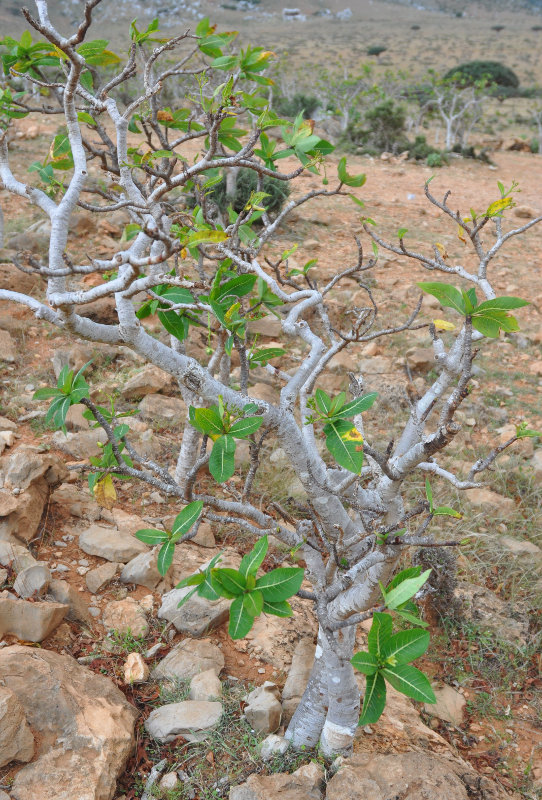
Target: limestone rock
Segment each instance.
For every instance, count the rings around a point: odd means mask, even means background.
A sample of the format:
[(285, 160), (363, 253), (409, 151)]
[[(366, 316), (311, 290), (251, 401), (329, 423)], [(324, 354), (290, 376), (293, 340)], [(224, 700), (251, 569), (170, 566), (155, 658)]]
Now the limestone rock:
[(523, 645), (527, 642), (529, 630), (528, 616), (523, 608), (518, 604), (514, 606), (503, 601), (493, 592), (485, 587), (479, 586), (462, 581), (457, 586), (455, 593), (456, 597), (462, 602), (463, 613), (466, 618), (494, 632), (498, 637), (515, 645)]
[(148, 547), (122, 528), (116, 529), (95, 524), (84, 531), (79, 538), (79, 545), (85, 553), (101, 557), (113, 562), (126, 563), (140, 554), (148, 552)]
[(524, 539), (517, 539), (511, 536), (504, 535), (499, 537), (498, 541), (503, 547), (515, 556), (522, 558), (527, 558), (535, 562), (542, 560), (542, 549), (532, 542)]
[(191, 680), (189, 698), (196, 701), (208, 701), (220, 697), (222, 693), (222, 686), (215, 669), (209, 669), (194, 676)]
[(221, 650), (210, 641), (205, 639), (197, 640), (187, 638), (175, 646), (168, 655), (157, 664), (152, 672), (152, 678), (157, 679), (170, 679), (189, 680), (198, 674), (212, 669), (217, 676), (224, 667), (224, 657)]
[(384, 754), (359, 752), (343, 764), (327, 785), (326, 800), (387, 800), (398, 797), (402, 800), (424, 800), (428, 798), (442, 800), (467, 800), (478, 795), (486, 800), (503, 800), (506, 796), (493, 784), (473, 771), (471, 767), (462, 760), (451, 757), (447, 758), (437, 754), (411, 751), (403, 753)]
[(91, 522), (98, 520), (101, 514), (101, 509), (94, 498), (86, 491), (79, 489), (72, 484), (67, 483), (63, 483), (51, 494), (51, 500), (60, 505), (70, 513), (70, 515), (88, 520)]
[[(320, 800), (323, 796), (322, 790), (323, 786), (323, 770), (316, 765), (305, 765), (291, 774), (278, 773), (265, 776), (254, 774), (249, 777), (246, 783), (230, 789), (229, 800), (277, 800)], [(309, 767), (308, 771), (305, 767)], [(343, 800), (347, 800), (346, 796)]]
[(538, 448), (535, 452), (530, 464), (534, 472), (535, 480), (538, 483), (542, 483), (542, 448)]
[(250, 320), (248, 324), (249, 333), (258, 334), (261, 336), (275, 339), (280, 337), (282, 333), (282, 326), (281, 321), (272, 315), (269, 314), (257, 320)]
[(11, 420), (4, 416), (0, 416), (0, 431), (6, 431), (17, 432), (17, 424)]
[(513, 500), (502, 496), (490, 489), (483, 487), (479, 488), (467, 490), (466, 495), (469, 502), (478, 510), (485, 513), (491, 514), (492, 518), (507, 518), (515, 513), (516, 507)]
[(76, 404), (71, 406), (70, 407), (66, 415), (65, 424), (68, 431), (76, 432), (83, 431), (88, 431), (90, 427), (89, 421), (82, 415), (86, 409), (84, 405), (80, 404)]
[(163, 595), (162, 604), (158, 612), (158, 618), (172, 622), (176, 629), (193, 637), (200, 637), (212, 629), (217, 627), (227, 620), (229, 616), (229, 607), (232, 601), (221, 598), (215, 601), (210, 601), (195, 594), (179, 609), (178, 603), (191, 591), (191, 587), (172, 590)]
[(120, 579), (123, 583), (141, 585), (153, 590), (163, 578), (158, 571), (157, 562), (158, 548), (153, 548), (153, 550), (143, 553), (141, 553), (127, 563), (122, 570), (120, 575)]
[(275, 403), (277, 399), (277, 391), (271, 386), (266, 383), (258, 382), (248, 388), (248, 394), (253, 398), (258, 399), (271, 404)]
[(432, 685), (437, 702), (434, 704), (425, 704), (424, 709), (427, 713), (452, 724), (457, 727), (461, 725), (463, 721), (464, 710), (466, 705), (466, 701), (463, 695), (452, 687), (441, 683)]
[(65, 433), (62, 431), (56, 431), (52, 437), (52, 443), (55, 447), (68, 455), (75, 460), (84, 460), (93, 457), (99, 456), (102, 450), (99, 446), (99, 443), (103, 444), (107, 442), (107, 434), (100, 428), (83, 431)]
[(373, 374), (380, 375), (394, 372), (392, 362), (390, 359), (383, 356), (374, 356), (371, 358), (360, 360), (358, 366), (360, 372), (368, 375)]
[(245, 699), (247, 703), (244, 712), (248, 722), (254, 730), (265, 733), (272, 733), (276, 731), (280, 725), (282, 708), (280, 701), (280, 692), (277, 686), (273, 682), (266, 681), (264, 684), (258, 687), (248, 694)]
[(288, 675), (282, 694), (282, 704), (283, 722), (286, 724), (290, 721), (298, 705), (307, 685), (314, 660), (315, 644), (312, 638), (308, 637), (303, 637), (296, 645), (292, 659), (292, 663)]
[[(0, 288), (23, 293), (24, 294), (32, 294), (43, 285), (43, 277), (39, 275), (25, 273), (19, 270), (13, 263), (0, 263)], [(28, 242), (21, 248), (28, 249)], [(11, 247), (11, 243), (7, 246)]]
[(429, 347), (425, 348), (421, 347), (417, 347), (407, 350), (406, 355), (406, 361), (411, 369), (418, 372), (426, 372), (433, 368), (435, 364), (435, 360), (433, 348)]
[(172, 379), (170, 375), (157, 367), (151, 365), (147, 365), (139, 372), (127, 381), (121, 391), (125, 399), (130, 400), (142, 398), (151, 394), (157, 394), (172, 384)]
[(37, 563), (26, 547), (16, 544), (0, 540), (0, 565), (8, 567), (14, 570), (17, 574), (22, 570)]
[(179, 779), (176, 772), (169, 772), (160, 780), (159, 785), (160, 789), (164, 790), (169, 791), (176, 789), (179, 784)]
[(284, 755), (287, 751), (289, 747), (289, 741), (283, 737), (276, 734), (269, 734), (264, 740), (261, 745), (260, 754), (263, 761), (267, 761), (271, 759), (276, 755)]
[(0, 650), (0, 679), (18, 698), (29, 725), (36, 734), (37, 760), (18, 771), (10, 792), (15, 800), (108, 800), (114, 796), (116, 779), (123, 769), (134, 745), (133, 730), (137, 712), (108, 678), (94, 673), (79, 664), (71, 657), (46, 650), (20, 646), (12, 646)]
[(216, 546), (215, 538), (211, 526), (208, 522), (204, 521), (198, 527), (197, 535), (190, 541), (202, 547), (209, 547), (211, 548)]
[(123, 600), (110, 602), (105, 606), (102, 617), (104, 627), (109, 630), (114, 630), (120, 633), (131, 633), (134, 637), (144, 636), (148, 633), (149, 627), (144, 611), (133, 598), (129, 597)]
[(9, 456), (0, 458), (0, 502), (0, 540), (28, 542), (33, 539), (38, 528), (44, 508), (51, 491), (69, 475), (63, 463), (52, 453), (40, 454), (32, 447), (23, 445)]
[(149, 669), (140, 653), (133, 652), (128, 655), (124, 665), (124, 679), (126, 684), (142, 683), (148, 680), (149, 674)]
[(222, 715), (222, 704), (218, 702), (188, 700), (182, 702), (164, 705), (154, 710), (149, 716), (145, 723), (145, 728), (152, 737), (161, 743), (166, 743), (181, 735), (192, 741), (197, 741), (201, 738), (201, 734), (215, 727), (219, 722)]
[(62, 622), (69, 609), (67, 605), (51, 602), (32, 602), (18, 598), (4, 590), (0, 595), (0, 637), (7, 633), (15, 635), (19, 639), (24, 641), (41, 642)]
[(23, 599), (42, 597), (47, 591), (51, 578), (51, 572), (45, 562), (36, 562), (36, 563), (23, 569), (19, 572), (13, 586), (13, 590)]
[(180, 397), (168, 397), (157, 394), (147, 394), (139, 404), (139, 408), (142, 419), (152, 422), (158, 421), (173, 424), (177, 424), (186, 418), (187, 410), (186, 406)]
[(96, 594), (107, 584), (114, 579), (118, 571), (119, 565), (115, 562), (106, 562), (98, 567), (87, 572), (85, 576), (85, 580), (87, 587), (91, 593)]
[(16, 695), (8, 688), (0, 685), (0, 768), (12, 761), (27, 762), (31, 760), (34, 754), (34, 738), (26, 720), (23, 709)]
[(92, 622), (91, 616), (88, 611), (86, 604), (78, 591), (65, 580), (55, 579), (49, 583), (48, 594), (54, 601), (68, 606), (67, 618), (90, 625)]
[(0, 359), (8, 363), (14, 363), (17, 359), (17, 346), (15, 341), (10, 334), (10, 333), (4, 330), (0, 329)]

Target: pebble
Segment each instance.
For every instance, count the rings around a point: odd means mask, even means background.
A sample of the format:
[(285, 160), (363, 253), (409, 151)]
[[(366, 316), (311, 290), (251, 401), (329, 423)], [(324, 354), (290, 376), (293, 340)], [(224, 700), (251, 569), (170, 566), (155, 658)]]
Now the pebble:
[(259, 674), (265, 674), (265, 669), (263, 668), (259, 668), (258, 671)]
[(53, 542), (56, 547), (60, 547), (63, 548), (67, 547), (67, 543), (64, 542), (60, 540), (57, 540)]
[(100, 616), (100, 609), (97, 608), (93, 606), (88, 606), (88, 612), (92, 615), (90, 616), (96, 617)]
[(90, 564), (88, 560), (86, 559), (80, 559), (78, 562), (80, 566), (88, 567)]
[(71, 542), (75, 539), (74, 535), (69, 534), (65, 534), (62, 538), (64, 542)]
[(53, 571), (58, 572), (65, 573), (70, 571), (70, 567), (66, 565), (62, 564), (58, 564), (54, 569)]
[(78, 567), (76, 571), (79, 575), (84, 576), (90, 569), (89, 567), (81, 566), (79, 567)]

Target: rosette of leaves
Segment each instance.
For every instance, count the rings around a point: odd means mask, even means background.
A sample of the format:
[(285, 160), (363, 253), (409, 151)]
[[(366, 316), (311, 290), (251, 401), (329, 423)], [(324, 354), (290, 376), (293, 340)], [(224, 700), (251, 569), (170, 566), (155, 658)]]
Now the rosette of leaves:
[(505, 332), (514, 332), (519, 330), (518, 320), (508, 311), (526, 306), (529, 302), (517, 297), (500, 297), (478, 303), (475, 289), (461, 290), (449, 284), (438, 282), (424, 282), (417, 284), (423, 291), (437, 298), (441, 305), (453, 309), (463, 316), (471, 318), (473, 328), (489, 338), (497, 338), (501, 329)]
[(162, 531), (154, 529), (144, 529), (140, 530), (135, 533), (136, 538), (143, 542), (152, 546), (160, 545), (157, 562), (157, 567), (160, 574), (164, 576), (172, 563), (175, 546), (182, 536), (189, 532), (200, 516), (203, 506), (203, 501), (196, 501), (189, 504), (176, 516), (171, 530)]
[(65, 422), (67, 413), (70, 406), (80, 403), (82, 399), (89, 396), (89, 387), (82, 374), (92, 361), (87, 361), (76, 374), (66, 364), (62, 369), (58, 377), (56, 387), (45, 387), (37, 390), (32, 397), (36, 400), (41, 400), (54, 398), (45, 416), (45, 422), (50, 424), (66, 433), (66, 427)]
[(222, 483), (231, 478), (235, 470), (235, 454), (236, 446), (235, 439), (247, 440), (261, 427), (264, 419), (260, 416), (251, 416), (253, 412), (258, 410), (258, 405), (251, 403), (247, 404), (240, 413), (229, 409), (220, 398), (219, 405), (206, 408), (189, 407), (189, 420), (194, 428), (207, 436), (214, 442), (209, 460), (209, 470), (216, 481)]
[(181, 581), (176, 588), (194, 587), (179, 603), (179, 608), (195, 594), (208, 600), (215, 601), (222, 597), (232, 600), (229, 619), (229, 634), (232, 639), (242, 639), (252, 628), (255, 618), (262, 613), (266, 613), (281, 617), (292, 617), (292, 608), (287, 601), (299, 591), (303, 580), (304, 570), (298, 567), (283, 567), (272, 570), (257, 578), (257, 573), (268, 551), (268, 538), (264, 535), (255, 545), (251, 551), (242, 558), (239, 569), (221, 568), (216, 566), (220, 558), (220, 554), (214, 557), (205, 569)]
[[(427, 676), (410, 663), (424, 654), (429, 646), (429, 633), (419, 627), (393, 633), (393, 620), (391, 614), (376, 612), (373, 616), (372, 625), (368, 635), (368, 651), (356, 653), (351, 660), (352, 666), (366, 676), (366, 690), (359, 724), (364, 725), (376, 722), (380, 717), (386, 704), (386, 681), (397, 690), (415, 700), (427, 703), (435, 703), (436, 699)], [(385, 605), (420, 626), (427, 626), (424, 622), (405, 610), (407, 605), (415, 606), (411, 599), (426, 581), (431, 571), (427, 570), (420, 575), (420, 567), (412, 567), (398, 574), (383, 593)]]
[(324, 423), (323, 431), (326, 437), (326, 447), (339, 465), (356, 474), (361, 472), (363, 461), (363, 437), (357, 430), (352, 420), (353, 417), (371, 408), (377, 397), (377, 393), (371, 393), (357, 398), (350, 402), (346, 403), (346, 393), (342, 392), (333, 399), (322, 389), (317, 389), (314, 397), (309, 402), (309, 406), (317, 413), (307, 418), (306, 425), (319, 421)]

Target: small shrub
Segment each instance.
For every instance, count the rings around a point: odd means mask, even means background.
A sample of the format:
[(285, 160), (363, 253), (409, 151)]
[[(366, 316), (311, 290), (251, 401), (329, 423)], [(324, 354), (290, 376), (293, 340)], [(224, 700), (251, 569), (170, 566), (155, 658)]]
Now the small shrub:
[[(235, 194), (233, 198), (226, 195), (226, 176), (212, 189), (211, 196), (222, 213), (226, 212), (230, 204), (238, 214), (242, 211), (248, 202), (252, 192), (257, 191), (257, 176), (253, 170), (243, 168), (238, 172)], [(288, 183), (264, 175), (262, 191), (266, 192), (269, 196), (263, 199), (262, 205), (272, 214), (278, 214), (290, 193), (290, 189)]]
[(386, 46), (379, 45), (375, 45), (368, 48), (367, 53), (368, 56), (379, 56), (388, 49), (387, 48)]
[(437, 152), (433, 152), (428, 155), (426, 161), (427, 166), (432, 167), (441, 167), (445, 165), (445, 160), (442, 154)]
[(417, 135), (413, 144), (409, 148), (409, 158), (418, 161), (422, 161), (427, 159), (429, 155), (434, 154), (440, 155), (440, 151), (428, 144), (425, 135)]
[(282, 95), (276, 98), (274, 102), (274, 106), (275, 110), (278, 114), (292, 119), (296, 117), (302, 112), (305, 119), (311, 119), (317, 109), (321, 105), (320, 101), (317, 97), (300, 92), (298, 92), (290, 99)]
[(540, 144), (538, 139), (531, 139), (530, 145), (530, 149), (533, 154), (535, 154), (539, 153), (540, 149)]
[(509, 68), (500, 62), (476, 60), (477, 61), (468, 62), (461, 64), (447, 72), (444, 77), (446, 79), (452, 79), (460, 81), (468, 85), (482, 80), (486, 80), (499, 86), (516, 88), (519, 87), (519, 80), (516, 74)]
[(361, 124), (351, 124), (347, 130), (346, 136), (353, 144), (363, 148), (364, 153), (379, 153), (384, 151), (397, 152), (407, 149), (409, 144), (405, 134), (406, 112), (404, 107), (397, 105), (391, 98), (381, 102), (365, 113), (365, 118)]

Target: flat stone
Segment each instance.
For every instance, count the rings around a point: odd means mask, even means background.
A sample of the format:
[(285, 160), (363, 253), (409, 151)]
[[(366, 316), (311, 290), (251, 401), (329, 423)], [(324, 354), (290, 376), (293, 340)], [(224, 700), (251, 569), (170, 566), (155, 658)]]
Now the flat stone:
[(274, 404), (276, 402), (278, 395), (278, 391), (268, 384), (263, 382), (258, 382), (248, 388), (248, 394), (253, 398), (258, 399), (270, 404)]
[(138, 713), (109, 678), (92, 672), (70, 656), (39, 648), (14, 646), (0, 649), (0, 679), (17, 697), (29, 725), (36, 735), (36, 760), (17, 772), (10, 792), (14, 800), (111, 800), (115, 795), (116, 778), (121, 774), (134, 747), (134, 725)]
[(82, 414), (87, 410), (83, 404), (75, 404), (70, 407), (66, 415), (65, 424), (68, 431), (76, 432), (83, 431), (88, 431), (90, 427), (90, 423)]
[(367, 359), (361, 359), (358, 363), (358, 369), (363, 374), (374, 374), (381, 375), (395, 372), (394, 371), (391, 359), (381, 356), (374, 356)]
[(114, 630), (120, 633), (131, 633), (134, 637), (144, 636), (148, 633), (149, 627), (144, 611), (133, 598), (127, 598), (123, 600), (109, 602), (105, 607), (102, 616), (104, 627), (109, 630)]
[(42, 642), (62, 621), (70, 608), (66, 605), (53, 602), (31, 602), (27, 600), (17, 598), (6, 590), (0, 593), (0, 637), (6, 634), (12, 634), (22, 641)]
[(406, 361), (412, 370), (420, 372), (426, 372), (433, 368), (435, 364), (434, 350), (430, 347), (415, 347), (406, 351)]
[(47, 591), (51, 578), (51, 572), (45, 562), (36, 562), (36, 563), (21, 570), (18, 574), (13, 586), (13, 590), (23, 599), (34, 598), (43, 596)]
[(130, 378), (125, 384), (121, 391), (124, 398), (128, 400), (139, 399), (152, 394), (156, 394), (168, 387), (172, 385), (172, 377), (167, 373), (157, 367), (151, 365), (147, 365), (139, 372)]
[(101, 514), (101, 509), (92, 495), (86, 490), (82, 490), (71, 484), (67, 483), (63, 483), (52, 493), (51, 498), (52, 501), (59, 504), (73, 516), (93, 522), (99, 519)]
[(534, 472), (535, 480), (538, 483), (542, 483), (542, 447), (535, 450), (533, 457), (529, 463)]
[(9, 431), (16, 432), (18, 427), (17, 424), (8, 418), (0, 415), (0, 431)]
[(123, 568), (120, 575), (120, 579), (123, 583), (140, 585), (154, 590), (162, 578), (158, 570), (157, 564), (158, 548), (153, 548), (153, 550), (143, 553), (141, 553), (127, 563)]
[(154, 680), (167, 679), (190, 680), (200, 673), (212, 670), (217, 676), (223, 668), (225, 663), (222, 651), (209, 640), (202, 639), (198, 640), (187, 638), (175, 646), (155, 667), (151, 673)]
[(485, 587), (475, 585), (464, 581), (459, 581), (454, 594), (462, 603), (463, 613), (466, 618), (476, 623), (482, 627), (493, 631), (498, 637), (515, 645), (525, 645), (528, 639), (529, 631), (529, 623), (526, 609), (518, 603), (514, 605), (504, 602), (493, 592)]
[(175, 397), (168, 397), (157, 394), (147, 394), (139, 404), (140, 413), (142, 418), (150, 422), (159, 421), (163, 421), (172, 424), (182, 422), (186, 417), (187, 413), (187, 409), (182, 399)]
[(54, 601), (68, 606), (67, 618), (87, 624), (91, 624), (91, 616), (84, 600), (79, 592), (65, 580), (55, 579), (50, 581), (48, 590), (48, 594)]
[(18, 574), (20, 571), (37, 563), (26, 547), (22, 545), (0, 540), (0, 564), (13, 570)]
[(434, 683), (432, 686), (436, 699), (436, 704), (424, 704), (424, 709), (427, 713), (440, 719), (449, 722), (458, 728), (462, 724), (463, 720), (466, 703), (464, 696), (452, 687), (442, 683)]
[(179, 602), (191, 591), (192, 587), (171, 590), (162, 596), (162, 604), (158, 612), (158, 618), (172, 622), (176, 629), (193, 637), (200, 637), (210, 630), (219, 626), (228, 619), (231, 601), (223, 598), (216, 601), (211, 601), (194, 594), (182, 607), (178, 608)]
[(161, 743), (168, 743), (180, 735), (191, 740), (200, 740), (198, 735), (214, 728), (219, 722), (223, 711), (221, 702), (199, 701), (189, 700), (177, 703), (168, 704), (154, 710), (149, 716), (145, 723), (145, 728), (152, 737)]
[(210, 669), (196, 675), (191, 679), (190, 688), (189, 699), (199, 701), (207, 701), (220, 698), (222, 691), (222, 685), (216, 673), (216, 669)]
[(199, 525), (197, 535), (190, 541), (202, 547), (215, 547), (216, 545), (215, 537), (210, 523), (204, 521)]
[[(229, 800), (320, 800), (323, 796), (324, 776), (323, 769), (318, 765), (308, 763), (291, 774), (283, 773), (277, 773), (269, 775), (262, 775), (252, 774), (244, 784), (230, 789)], [(360, 795), (358, 800), (363, 800)], [(383, 796), (378, 800), (384, 800)]]
[(0, 685), (0, 768), (12, 761), (27, 762), (33, 758), (34, 752), (34, 738), (26, 720), (24, 711), (16, 695), (8, 688)]
[(115, 562), (106, 562), (98, 567), (87, 572), (85, 576), (85, 580), (87, 587), (91, 593), (96, 594), (106, 585), (115, 578), (119, 568), (119, 564)]
[(500, 535), (498, 541), (506, 550), (519, 557), (534, 558), (535, 561), (542, 559), (542, 549), (532, 542), (524, 539), (517, 539), (511, 536), (505, 535)]
[(125, 530), (112, 528), (94, 524), (84, 531), (79, 538), (79, 546), (85, 553), (101, 557), (113, 562), (126, 563), (140, 554), (148, 552), (148, 547)]

